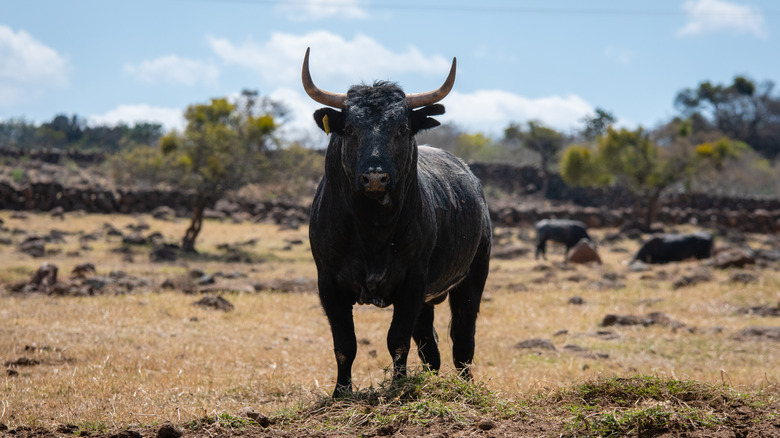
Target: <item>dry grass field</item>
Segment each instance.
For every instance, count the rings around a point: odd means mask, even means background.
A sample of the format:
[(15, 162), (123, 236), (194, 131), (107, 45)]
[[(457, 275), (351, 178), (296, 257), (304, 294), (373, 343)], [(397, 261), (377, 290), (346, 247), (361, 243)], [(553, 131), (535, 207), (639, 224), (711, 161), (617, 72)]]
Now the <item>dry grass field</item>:
[[(197, 245), (201, 255), (160, 263), (149, 262), (150, 245), (123, 247), (121, 237), (106, 235), (107, 223), (129, 235), (129, 227), (146, 224), (141, 234), (160, 233), (164, 242), (178, 242), (188, 224), (186, 219), (157, 220), (149, 216), (111, 216), (68, 213), (63, 220), (29, 212), (21, 219), (1, 210), (0, 250), (0, 361), (4, 365), (0, 385), (0, 428), (25, 437), (42, 431), (101, 435), (135, 427), (146, 430), (168, 422), (182, 429), (211, 418), (232, 434), (263, 436), (271, 430), (236, 420), (242, 408), (249, 407), (274, 420), (278, 435), (297, 436), (311, 433), (385, 435), (399, 432), (399, 424), (382, 430), (380, 421), (323, 421), (321, 409), (336, 380), (329, 328), (316, 296), (316, 272), (309, 251), (306, 227), (285, 231), (275, 225), (206, 221)], [(740, 394), (761, 397), (762, 417), (755, 420), (779, 434), (780, 339), (741, 335), (746, 327), (780, 327), (780, 318), (743, 311), (756, 306), (777, 306), (780, 301), (780, 264), (718, 270), (698, 261), (667, 264), (634, 273), (626, 263), (640, 243), (629, 238), (598, 246), (603, 265), (563, 265), (563, 247), (548, 244), (548, 261), (534, 261), (530, 230), (498, 229), (496, 243), (528, 248), (528, 254), (508, 259), (493, 259), (478, 324), (474, 373), (477, 387), (504, 403), (516, 403), (511, 415), (491, 415), (527, 425), (529, 415), (542, 424), (544, 415), (533, 413), (534, 403), (546, 404), (584, 383), (639, 376), (660, 381), (691, 381)], [(384, 344), (392, 310), (359, 305), (354, 309), (359, 349), (353, 372), (358, 393), (369, 394), (385, 386), (390, 357)], [(80, 282), (70, 276), (76, 265), (92, 263), (97, 271), (89, 277), (135, 279), (132, 288), (120, 288), (111, 283), (92, 296), (62, 296), (11, 291), (15, 283), (28, 281), (44, 261), (59, 267), (59, 282)], [(446, 383), (453, 372), (447, 328), (450, 313), (446, 305), (439, 307), (436, 324), (443, 356), (442, 378)], [(46, 255), (37, 259), (17, 251), (17, 243), (30, 235), (62, 235), (46, 246)], [(458, 425), (441, 436), (473, 433), (499, 436), (506, 424), (487, 427), (473, 422), (471, 429)], [(235, 307), (229, 312), (192, 304), (206, 295), (220, 295)], [(608, 314), (646, 318), (645, 325), (601, 326)], [(675, 289), (673, 282), (696, 273), (708, 275), (710, 280)], [(246, 261), (228, 263), (223, 244), (240, 247)], [(214, 277), (214, 283), (200, 287), (190, 272), (197, 270)], [(751, 247), (762, 248), (773, 243), (764, 236), (747, 236)], [(753, 274), (755, 282), (735, 281), (735, 272)], [(615, 230), (593, 230), (596, 241)], [(562, 434), (560, 424), (538, 435)], [(214, 435), (196, 427), (193, 436)], [(410, 355), (410, 365), (420, 367), (416, 355)], [(587, 418), (571, 411), (562, 417)], [(649, 319), (651, 312), (662, 312), (662, 318)]]

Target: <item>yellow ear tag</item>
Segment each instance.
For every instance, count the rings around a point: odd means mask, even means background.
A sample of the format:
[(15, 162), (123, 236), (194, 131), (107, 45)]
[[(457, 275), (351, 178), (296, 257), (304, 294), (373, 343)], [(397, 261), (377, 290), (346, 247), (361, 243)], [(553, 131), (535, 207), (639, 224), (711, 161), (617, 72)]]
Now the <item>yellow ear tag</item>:
[(326, 134), (329, 134), (330, 132), (329, 122), (328, 115), (325, 115), (322, 119), (323, 128)]

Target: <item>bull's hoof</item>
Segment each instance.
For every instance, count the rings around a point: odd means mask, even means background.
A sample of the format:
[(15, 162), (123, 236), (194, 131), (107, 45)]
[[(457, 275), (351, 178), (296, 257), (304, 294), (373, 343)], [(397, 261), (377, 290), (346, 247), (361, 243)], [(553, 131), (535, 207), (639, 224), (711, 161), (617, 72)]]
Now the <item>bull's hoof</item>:
[(343, 398), (352, 395), (352, 384), (346, 385), (341, 385), (337, 384), (332, 395), (332, 398), (335, 399)]

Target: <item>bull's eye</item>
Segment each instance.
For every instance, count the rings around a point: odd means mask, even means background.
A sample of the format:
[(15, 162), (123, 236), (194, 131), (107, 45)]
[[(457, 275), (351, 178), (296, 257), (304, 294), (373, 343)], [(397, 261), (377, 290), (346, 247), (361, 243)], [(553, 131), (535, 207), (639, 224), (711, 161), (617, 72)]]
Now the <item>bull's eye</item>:
[(409, 132), (409, 130), (408, 125), (404, 124), (403, 124), (399, 126), (397, 134), (399, 136), (407, 136)]

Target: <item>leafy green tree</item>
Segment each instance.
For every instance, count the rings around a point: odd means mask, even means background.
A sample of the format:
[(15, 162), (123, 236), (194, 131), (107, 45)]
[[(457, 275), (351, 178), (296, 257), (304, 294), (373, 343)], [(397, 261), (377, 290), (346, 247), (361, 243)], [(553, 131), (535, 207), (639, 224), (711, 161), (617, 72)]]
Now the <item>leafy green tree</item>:
[(197, 196), (193, 209), (193, 216), (182, 242), (182, 250), (195, 253), (195, 242), (201, 230), (205, 207), (219, 198), (227, 191), (237, 189), (255, 176), (254, 172), (261, 167), (265, 158), (263, 154), (278, 127), (272, 115), (267, 113), (255, 114), (255, 102), (250, 95), (243, 109), (224, 98), (212, 99), (210, 103), (190, 105), (184, 114), (188, 124), (183, 133), (173, 132), (163, 137), (160, 142), (160, 149), (171, 165), (171, 175), (180, 187), (194, 190)]
[(746, 150), (750, 147), (743, 142), (732, 140), (724, 137), (716, 141), (701, 143), (695, 147), (695, 154), (698, 158), (710, 161), (715, 169), (719, 172), (723, 171), (726, 161), (737, 158)]
[(550, 176), (550, 167), (555, 163), (557, 158), (567, 139), (563, 134), (536, 121), (529, 121), (527, 124), (527, 130), (523, 130), (521, 126), (513, 123), (506, 127), (504, 135), (505, 141), (519, 140), (524, 147), (538, 154), (540, 158), (543, 183), (542, 191), (546, 195)]
[(691, 88), (680, 91), (675, 98), (675, 105), (684, 115), (692, 120), (693, 130), (718, 131), (725, 136), (746, 143), (765, 158), (773, 159), (780, 154), (780, 96), (773, 92), (774, 84), (768, 81), (758, 84), (743, 76), (736, 76), (729, 85), (713, 84), (709, 81), (701, 82), (697, 88)]
[(466, 133), (460, 133), (455, 140), (455, 144), (452, 153), (466, 161), (490, 161), (496, 153), (497, 145), (487, 136), (481, 133), (472, 134)]
[(250, 182), (260, 180), (261, 174), (270, 168), (267, 153), (280, 145), (277, 135), (278, 124), (276, 118), (278, 106), (266, 105), (271, 101), (257, 99), (257, 92), (245, 91), (237, 104), (225, 98), (213, 98), (209, 103), (190, 105), (185, 112), (186, 126), (183, 132), (173, 131), (160, 138), (157, 148), (137, 147), (120, 154), (116, 161), (121, 163), (121, 170), (136, 182), (145, 181), (150, 184), (165, 184), (196, 193), (191, 221), (182, 240), (182, 250), (195, 253), (195, 243), (202, 228), (204, 209), (229, 191), (238, 189)]
[(604, 135), (597, 138), (597, 147), (594, 152), (582, 146), (573, 146), (564, 151), (560, 167), (561, 176), (568, 183), (584, 186), (591, 185), (614, 185), (626, 187), (634, 196), (636, 212), (644, 211), (642, 225), (649, 230), (654, 218), (662, 190), (685, 178), (690, 165), (687, 160), (671, 155), (651, 141), (648, 134), (641, 128), (632, 131), (625, 129), (616, 130), (609, 127)]
[(582, 134), (586, 141), (590, 142), (594, 141), (605, 133), (608, 127), (615, 123), (616, 119), (612, 113), (600, 108), (596, 108), (594, 115), (585, 117), (581, 120), (585, 124)]

